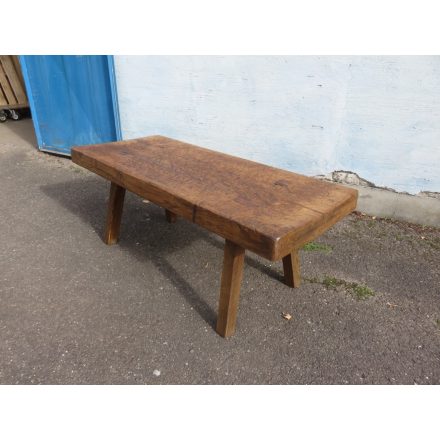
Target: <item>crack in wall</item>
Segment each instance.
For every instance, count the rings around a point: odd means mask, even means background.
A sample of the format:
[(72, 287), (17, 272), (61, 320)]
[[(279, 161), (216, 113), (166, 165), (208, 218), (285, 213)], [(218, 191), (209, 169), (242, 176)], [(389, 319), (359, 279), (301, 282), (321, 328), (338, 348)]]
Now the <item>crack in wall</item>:
[(415, 195), (404, 192), (399, 192), (392, 188), (379, 186), (374, 184), (374, 183), (363, 178), (356, 173), (351, 171), (341, 170), (336, 170), (325, 175), (320, 175), (314, 176), (320, 179), (325, 180), (331, 181), (337, 183), (358, 186), (374, 188), (389, 191), (394, 193), (403, 194), (409, 195), (417, 197), (423, 197), (434, 198), (440, 200), (440, 192), (428, 191), (422, 191)]

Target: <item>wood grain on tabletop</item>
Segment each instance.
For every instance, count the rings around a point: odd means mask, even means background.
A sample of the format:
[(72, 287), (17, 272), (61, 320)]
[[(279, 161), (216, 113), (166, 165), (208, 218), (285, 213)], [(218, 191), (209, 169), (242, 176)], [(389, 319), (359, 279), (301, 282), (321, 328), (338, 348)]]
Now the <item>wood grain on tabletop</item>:
[(278, 260), (308, 241), (312, 240), (353, 210), (356, 206), (357, 194), (355, 190), (200, 147), (161, 136), (151, 136), (145, 138), (73, 148), (72, 153), (73, 161), (168, 210), (198, 224), (243, 247), (272, 260)]

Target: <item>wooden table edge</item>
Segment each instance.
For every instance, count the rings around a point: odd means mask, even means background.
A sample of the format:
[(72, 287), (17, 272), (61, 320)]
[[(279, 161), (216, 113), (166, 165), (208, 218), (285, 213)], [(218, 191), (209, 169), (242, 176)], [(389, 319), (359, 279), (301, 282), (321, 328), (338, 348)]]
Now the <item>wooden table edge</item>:
[[(147, 188), (140, 189), (139, 183), (146, 183), (140, 179), (118, 171), (114, 166), (108, 165), (85, 154), (80, 150), (85, 147), (72, 147), (72, 161), (111, 182), (107, 216), (106, 232), (104, 240), (107, 244), (117, 243), (124, 199), (126, 189), (166, 209), (166, 219), (172, 223), (180, 216), (225, 238), (224, 256), (217, 323), (216, 327), (217, 333), (224, 337), (233, 336), (235, 329), (241, 281), (242, 280), (245, 250), (249, 250), (272, 261), (276, 261), (282, 259), (286, 284), (291, 287), (300, 287), (300, 263), (298, 251), (301, 246), (317, 237), (355, 209), (358, 195), (357, 189), (345, 188), (347, 199), (328, 213), (320, 213), (324, 218), (324, 223), (321, 218), (306, 225), (301, 230), (297, 229), (280, 237), (272, 237), (245, 227), (230, 219), (225, 218), (200, 205), (196, 205), (176, 196), (166, 189), (149, 182)], [(216, 227), (216, 218), (220, 218), (228, 224), (229, 230), (222, 230)], [(232, 228), (238, 228), (242, 233), (238, 239)], [(253, 245), (257, 238), (264, 244), (260, 247)], [(249, 236), (249, 240), (244, 239)]]
[[(226, 239), (234, 242), (238, 245), (271, 261), (278, 261), (288, 254), (292, 249), (297, 249), (324, 232), (356, 208), (358, 193), (355, 189), (343, 187), (347, 194), (347, 200), (329, 213), (320, 213), (321, 217), (314, 222), (308, 223), (301, 229), (296, 229), (279, 237), (268, 235), (244, 226), (231, 219), (227, 219), (203, 206), (193, 204), (175, 195), (166, 189), (149, 182), (149, 191), (141, 191), (136, 189), (143, 181), (135, 177), (122, 174), (114, 167), (98, 161), (80, 150), (88, 147), (72, 147), (72, 161), (94, 173), (154, 203), (172, 213), (204, 228)], [(222, 220), (227, 226), (228, 231), (218, 226)], [(239, 234), (239, 240), (237, 240), (237, 230)], [(156, 193), (162, 194), (158, 197)]]

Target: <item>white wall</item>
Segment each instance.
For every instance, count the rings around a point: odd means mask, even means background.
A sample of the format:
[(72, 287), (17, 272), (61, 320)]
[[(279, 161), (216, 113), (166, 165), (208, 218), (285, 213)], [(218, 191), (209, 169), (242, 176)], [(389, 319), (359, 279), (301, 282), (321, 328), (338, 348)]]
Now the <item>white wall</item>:
[(378, 185), (412, 193), (423, 191), (440, 191), (440, 56), (356, 57), (278, 56), (145, 56), (141, 57), (115, 56), (118, 93), (123, 137), (127, 139), (154, 134), (164, 135), (308, 175), (323, 174), (340, 169), (353, 171)]

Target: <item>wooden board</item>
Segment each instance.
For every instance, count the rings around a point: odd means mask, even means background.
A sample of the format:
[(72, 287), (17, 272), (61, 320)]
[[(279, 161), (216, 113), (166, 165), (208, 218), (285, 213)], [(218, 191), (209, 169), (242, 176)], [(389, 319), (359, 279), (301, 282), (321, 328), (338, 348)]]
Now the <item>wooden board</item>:
[(27, 107), (28, 103), (23, 81), (17, 56), (0, 55), (0, 106), (7, 108), (14, 108)]
[(16, 99), (11, 86), (9, 82), (2, 64), (0, 62), (0, 83), (3, 93), (6, 98), (7, 103), (13, 105), (17, 103)]
[(19, 58), (18, 56), (14, 55), (15, 56), (11, 56), (15, 69), (16, 72), (20, 82), (23, 88), (23, 90), (25, 90), (24, 79), (22, 72), (20, 63)]
[(8, 102), (2, 88), (1, 83), (0, 84), (0, 107), (2, 106), (6, 106)]
[(72, 148), (73, 161), (134, 193), (239, 245), (271, 260), (279, 260), (306, 242), (321, 234), (355, 208), (357, 199), (357, 191), (337, 185), (203, 148), (161, 136), (153, 136), (139, 139)]

